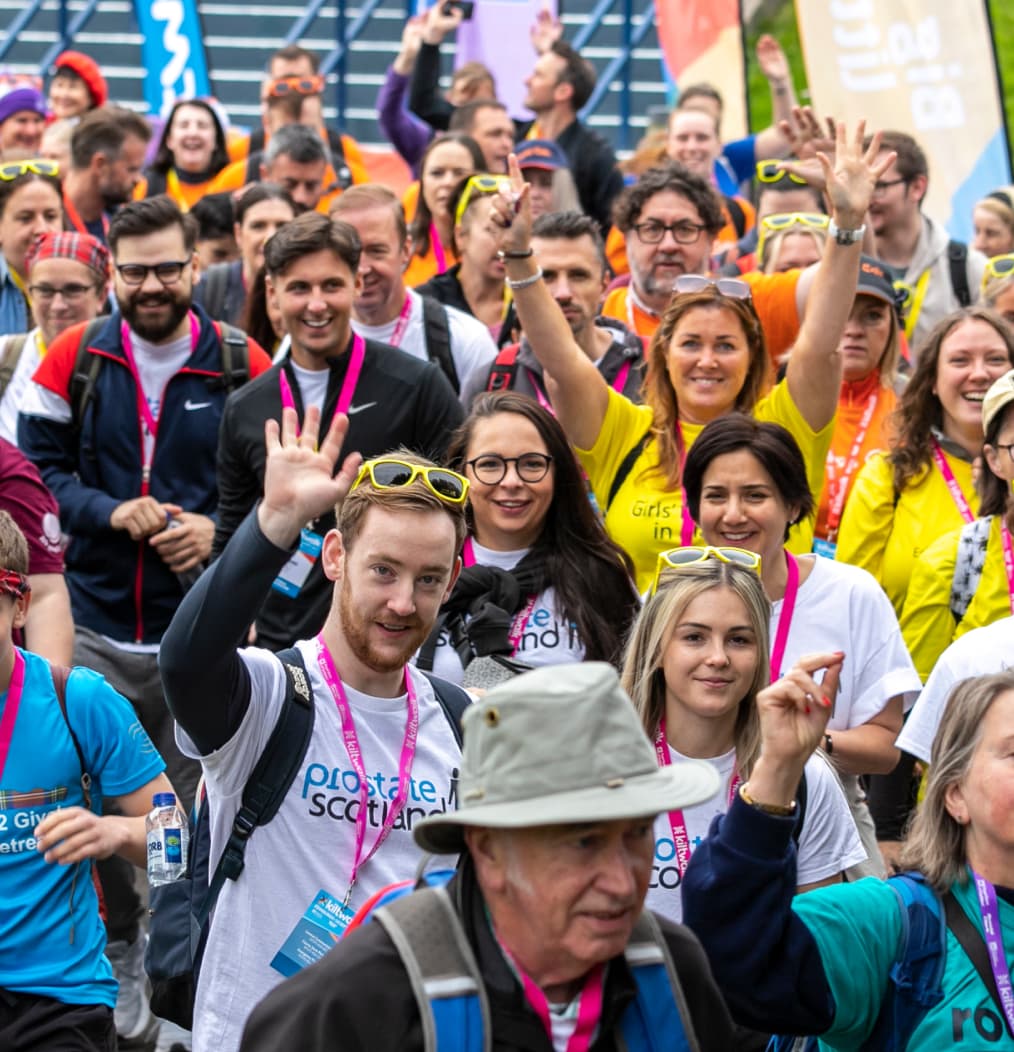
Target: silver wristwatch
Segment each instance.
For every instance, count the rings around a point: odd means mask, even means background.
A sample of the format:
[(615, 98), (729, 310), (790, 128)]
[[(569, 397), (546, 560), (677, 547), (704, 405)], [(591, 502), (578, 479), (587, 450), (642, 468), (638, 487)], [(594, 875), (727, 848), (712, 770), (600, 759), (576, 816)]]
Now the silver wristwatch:
[(844, 230), (838, 227), (833, 218), (829, 220), (828, 229), (828, 236), (834, 239), (837, 244), (842, 245), (849, 245), (861, 242), (864, 236), (866, 229), (865, 224), (854, 229)]

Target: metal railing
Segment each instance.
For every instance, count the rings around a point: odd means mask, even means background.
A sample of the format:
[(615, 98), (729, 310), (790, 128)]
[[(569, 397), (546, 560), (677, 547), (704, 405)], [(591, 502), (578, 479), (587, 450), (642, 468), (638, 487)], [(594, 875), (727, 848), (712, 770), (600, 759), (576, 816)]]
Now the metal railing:
[(15, 18), (10, 25), (6, 36), (0, 45), (0, 61), (5, 58), (17, 40), (21, 33), (34, 18), (42, 6), (44, 0), (32, 0)]

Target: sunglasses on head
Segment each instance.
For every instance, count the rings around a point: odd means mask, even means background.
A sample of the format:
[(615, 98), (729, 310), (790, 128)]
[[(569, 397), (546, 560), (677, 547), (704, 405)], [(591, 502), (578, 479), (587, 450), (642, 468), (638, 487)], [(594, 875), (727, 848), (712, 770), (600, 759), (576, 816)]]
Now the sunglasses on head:
[(673, 292), (679, 294), (696, 293), (713, 286), (721, 296), (748, 301), (751, 297), (751, 290), (748, 283), (732, 278), (724, 278), (714, 279), (694, 274), (683, 274), (673, 282)]
[(510, 178), (505, 175), (480, 174), (471, 176), (466, 184), (456, 208), (455, 215), (455, 225), (459, 224), (470, 202), (475, 196), (495, 193), (500, 190), (509, 191), (513, 188)]
[(324, 78), (318, 74), (311, 77), (289, 76), (278, 78), (271, 82), (268, 91), (268, 98), (279, 98), (294, 94), (306, 96), (322, 94), (325, 86)]
[(769, 236), (795, 227), (814, 230), (827, 230), (829, 223), (829, 216), (820, 213), (790, 212), (788, 213), (777, 213), (766, 216), (761, 220), (757, 252), (758, 258), (763, 258), (765, 244)]
[(984, 269), (982, 283), (984, 287), (989, 280), (1009, 277), (1014, 271), (1014, 252), (989, 258)]
[(781, 162), (776, 160), (764, 160), (756, 163), (756, 177), (759, 182), (767, 184), (777, 183), (784, 180), (790, 181), (796, 184), (804, 186), (808, 185), (805, 179), (780, 167)]
[(754, 552), (735, 547), (693, 546), (683, 546), (659, 553), (654, 579), (649, 594), (653, 595), (657, 592), (663, 573), (670, 570), (678, 570), (714, 559), (723, 562), (741, 567), (759, 574), (761, 569), (761, 556)]
[(12, 181), (24, 175), (29, 174), (55, 178), (59, 176), (60, 171), (58, 161), (40, 158), (27, 159), (29, 160), (7, 162), (0, 165), (0, 181)]
[(416, 465), (392, 458), (382, 458), (364, 462), (351, 489), (355, 490), (368, 477), (375, 489), (403, 488), (409, 486), (416, 478), (421, 477), (425, 485), (433, 494), (446, 503), (454, 505), (464, 504), (469, 488), (468, 480), (457, 473), (444, 468)]

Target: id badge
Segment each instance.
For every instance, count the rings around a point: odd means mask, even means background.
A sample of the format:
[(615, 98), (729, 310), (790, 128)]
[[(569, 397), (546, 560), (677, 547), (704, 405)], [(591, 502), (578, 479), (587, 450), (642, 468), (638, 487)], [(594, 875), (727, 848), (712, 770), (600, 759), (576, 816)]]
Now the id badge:
[(813, 545), (813, 550), (815, 554), (822, 556), (831, 560), (835, 560), (837, 543), (822, 539), (815, 539)]
[(320, 959), (338, 943), (354, 915), (350, 908), (324, 890), (320, 890), (310, 904), (271, 962), (271, 967), (287, 978)]
[(319, 557), (322, 549), (323, 537), (307, 527), (302, 529), (298, 548), (282, 568), (272, 585), (273, 589), (291, 598), (297, 597), (312, 568)]

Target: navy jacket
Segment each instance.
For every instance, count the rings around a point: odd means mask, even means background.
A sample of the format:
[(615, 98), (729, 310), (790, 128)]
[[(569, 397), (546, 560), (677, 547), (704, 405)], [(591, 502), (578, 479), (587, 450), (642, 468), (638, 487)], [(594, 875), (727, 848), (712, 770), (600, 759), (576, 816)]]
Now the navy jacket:
[[(72, 536), (66, 555), (66, 574), (75, 622), (120, 642), (158, 643), (183, 595), (180, 582), (147, 541), (133, 542), (125, 531), (110, 528), (110, 515), (119, 504), (142, 495), (142, 461), (137, 388), (123, 351), (120, 336), (121, 316), (115, 312), (99, 331), (87, 353), (103, 357), (92, 397), (80, 422), (59, 423), (46, 417), (22, 415), (19, 422), (19, 446), (34, 463), (59, 504), (62, 529)], [(214, 517), (217, 509), (216, 455), (219, 425), (227, 393), (222, 375), (221, 342), (207, 314), (195, 306), (200, 325), (197, 345), (184, 367), (171, 378), (164, 393), (148, 491), (157, 501), (175, 503), (187, 511)], [(84, 326), (76, 326), (61, 335), (50, 348), (34, 378), (37, 383), (69, 403), (76, 356)], [(256, 343), (248, 340), (249, 374), (254, 377), (271, 365)]]

